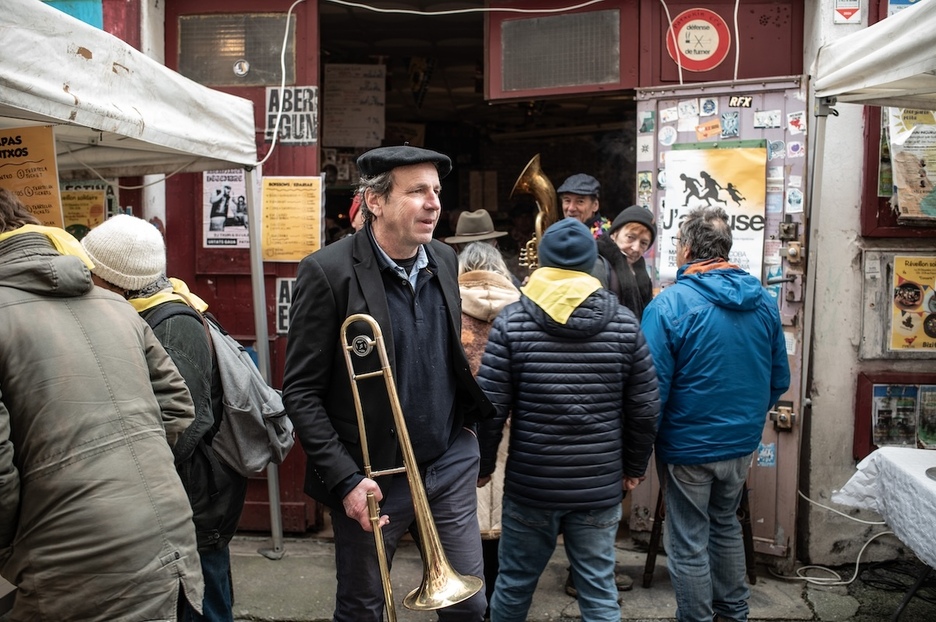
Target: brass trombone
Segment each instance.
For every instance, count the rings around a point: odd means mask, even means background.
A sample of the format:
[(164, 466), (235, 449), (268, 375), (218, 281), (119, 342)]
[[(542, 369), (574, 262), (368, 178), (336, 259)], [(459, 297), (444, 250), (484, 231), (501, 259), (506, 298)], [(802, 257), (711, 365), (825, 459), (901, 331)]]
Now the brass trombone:
[[(366, 478), (373, 478), (405, 472), (412, 497), (423, 563), (423, 576), (421, 584), (403, 599), (404, 606), (411, 610), (424, 611), (440, 609), (466, 600), (482, 589), (483, 581), (478, 577), (460, 574), (452, 568), (442, 548), (412, 448), (388, 359), (380, 326), (372, 316), (365, 314), (353, 314), (342, 323), (341, 337), (355, 405)], [(403, 457), (403, 466), (376, 471), (371, 469), (363, 410), (357, 381), (383, 375)], [(379, 525), (379, 509), (373, 493), (367, 494), (370, 521), (374, 531), (382, 584), (389, 622), (396, 622), (396, 617), (388, 564), (382, 531)], [(351, 354), (364, 358), (376, 347), (381, 369), (356, 373)], [(358, 335), (348, 344), (347, 333), (349, 326), (357, 322), (369, 324), (373, 337)]]

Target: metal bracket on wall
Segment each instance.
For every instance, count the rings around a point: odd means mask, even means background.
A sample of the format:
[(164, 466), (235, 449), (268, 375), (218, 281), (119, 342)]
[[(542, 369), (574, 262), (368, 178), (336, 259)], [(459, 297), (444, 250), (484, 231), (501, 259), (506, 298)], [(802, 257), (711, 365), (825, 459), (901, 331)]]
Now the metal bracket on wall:
[(793, 406), (792, 402), (786, 401), (779, 401), (774, 410), (769, 411), (768, 415), (770, 420), (774, 422), (774, 430), (784, 432), (791, 432), (797, 415), (793, 411)]
[(779, 254), (787, 259), (788, 262), (792, 265), (797, 265), (803, 262), (803, 248), (801, 243), (797, 241), (789, 241), (787, 245), (779, 249)]

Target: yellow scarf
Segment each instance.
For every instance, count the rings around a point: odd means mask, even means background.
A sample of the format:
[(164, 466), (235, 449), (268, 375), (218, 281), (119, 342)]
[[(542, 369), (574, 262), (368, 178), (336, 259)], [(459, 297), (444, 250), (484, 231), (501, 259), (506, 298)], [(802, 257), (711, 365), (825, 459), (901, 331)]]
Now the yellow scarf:
[(574, 310), (590, 295), (602, 287), (597, 278), (583, 272), (548, 267), (538, 269), (532, 273), (527, 284), (520, 289), (524, 294), (540, 307), (553, 319), (562, 324), (566, 323)]
[(40, 225), (28, 224), (11, 231), (0, 234), (0, 242), (10, 238), (16, 235), (27, 233), (38, 233), (46, 236), (60, 254), (75, 256), (82, 260), (89, 270), (93, 269), (94, 265), (77, 239), (65, 230), (60, 228)]
[(172, 284), (172, 290), (164, 290), (146, 298), (136, 298), (128, 300), (139, 313), (168, 301), (177, 301), (185, 303), (201, 312), (207, 311), (208, 305), (202, 299), (190, 291), (186, 283), (180, 279), (174, 278), (168, 279)]

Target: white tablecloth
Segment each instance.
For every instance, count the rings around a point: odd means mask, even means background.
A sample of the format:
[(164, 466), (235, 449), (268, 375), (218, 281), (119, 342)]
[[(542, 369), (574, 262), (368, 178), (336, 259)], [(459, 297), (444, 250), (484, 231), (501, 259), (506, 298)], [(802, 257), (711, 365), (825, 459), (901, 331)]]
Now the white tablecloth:
[(840, 490), (834, 491), (831, 497), (832, 501), (840, 504), (877, 511), (900, 540), (912, 549), (919, 558), (931, 567), (936, 568), (936, 482), (926, 475), (927, 468), (936, 467), (936, 450), (893, 447), (882, 447), (863, 459), (857, 466), (858, 470)]

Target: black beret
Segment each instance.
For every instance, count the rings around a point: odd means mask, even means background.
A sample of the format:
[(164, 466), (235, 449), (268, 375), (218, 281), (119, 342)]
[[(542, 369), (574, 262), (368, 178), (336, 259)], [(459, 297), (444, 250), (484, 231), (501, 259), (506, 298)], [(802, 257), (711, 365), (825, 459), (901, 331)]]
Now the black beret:
[(449, 174), (452, 168), (451, 159), (445, 155), (434, 151), (406, 145), (398, 146), (379, 147), (364, 153), (357, 160), (357, 166), (360, 173), (363, 177), (372, 177), (391, 170), (396, 167), (431, 162), (437, 167), (440, 179)]

